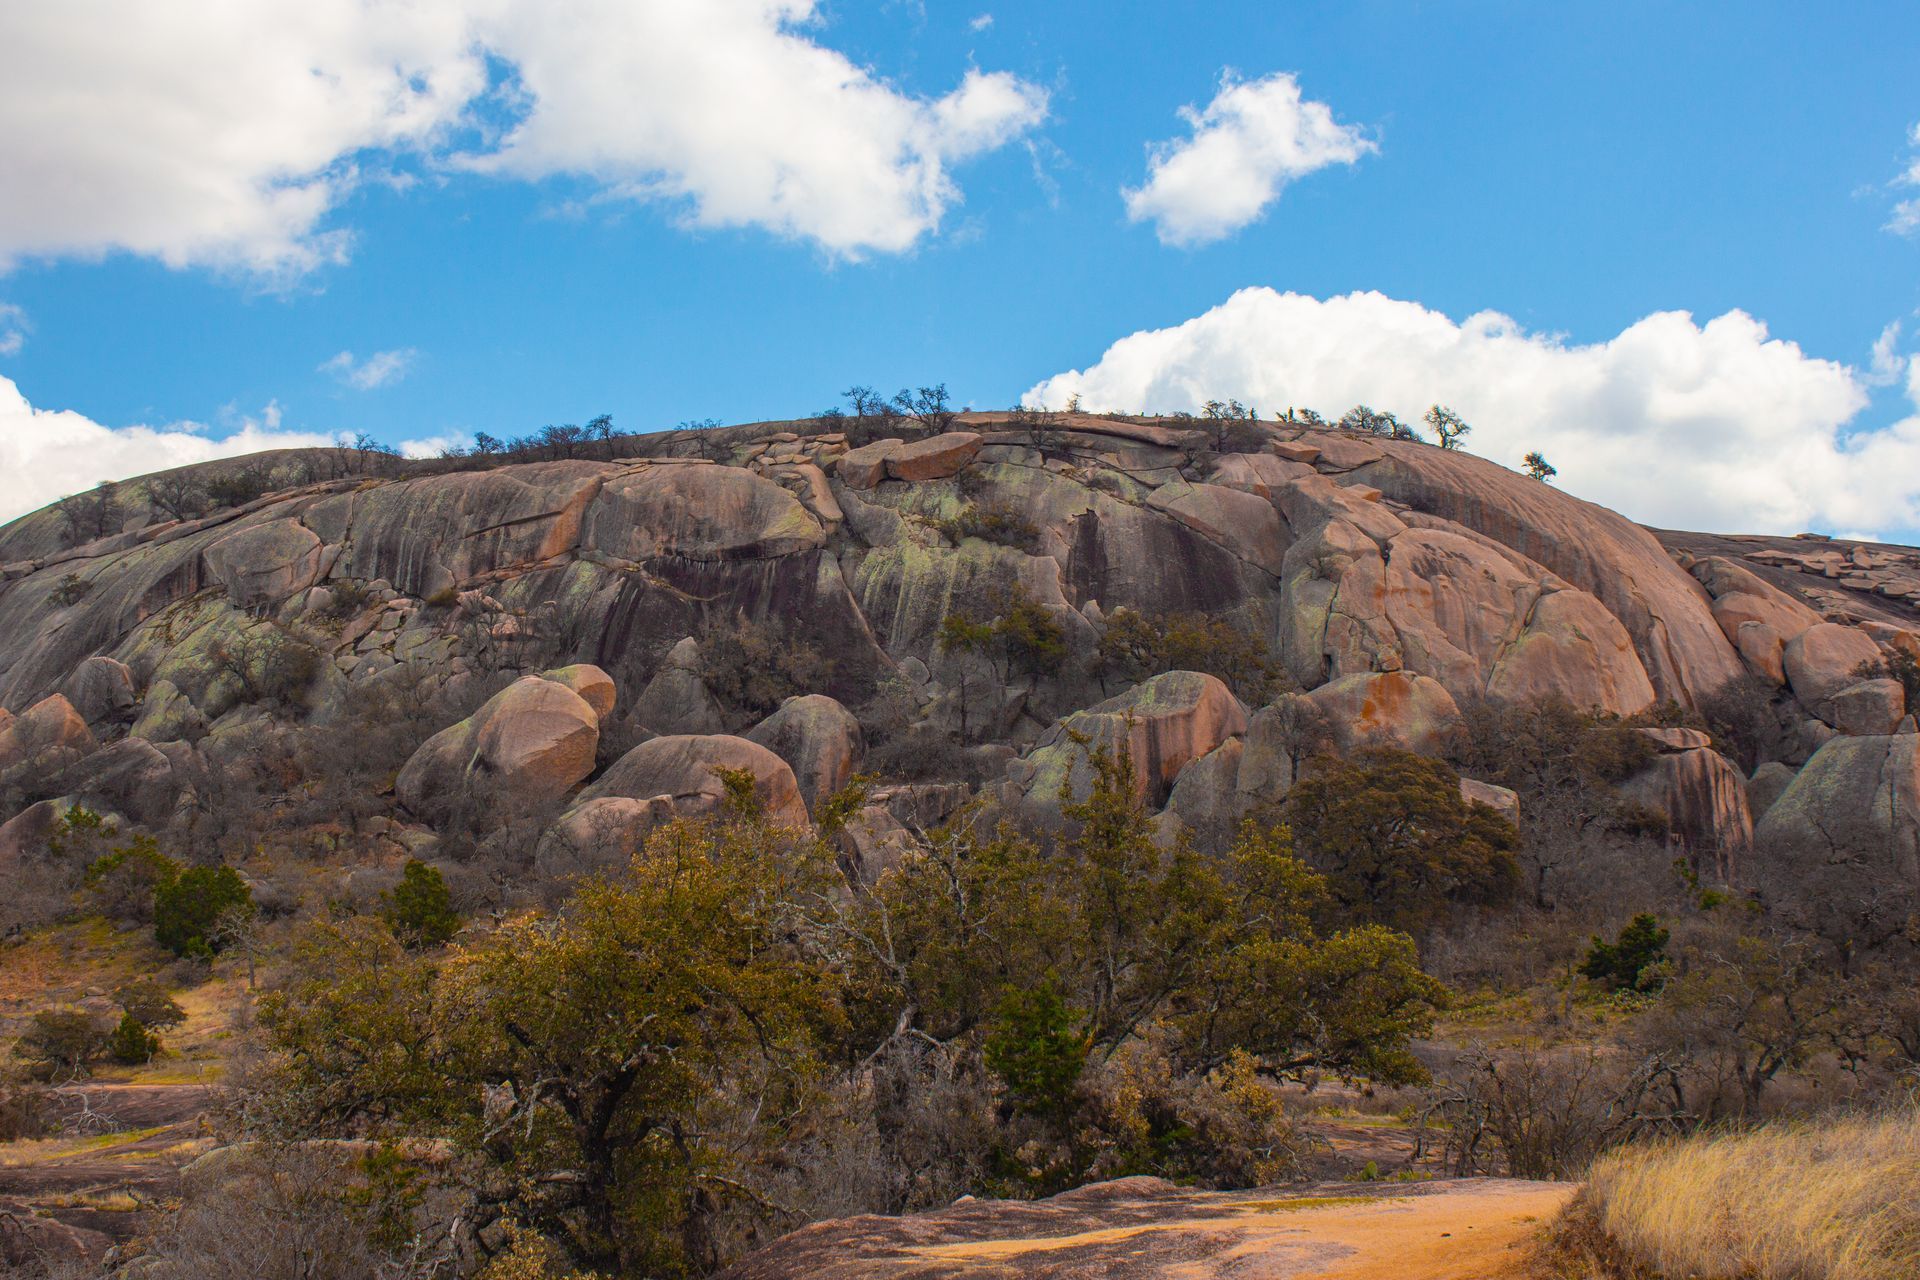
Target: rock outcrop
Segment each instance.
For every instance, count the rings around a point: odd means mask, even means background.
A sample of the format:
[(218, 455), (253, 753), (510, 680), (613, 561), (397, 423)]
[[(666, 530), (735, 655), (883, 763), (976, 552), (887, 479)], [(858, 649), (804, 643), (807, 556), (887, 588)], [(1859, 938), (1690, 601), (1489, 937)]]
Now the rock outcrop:
[(1754, 836), (1762, 857), (1811, 861), (1814, 874), (1832, 876), (1847, 862), (1865, 861), (1888, 887), (1920, 885), (1920, 734), (1836, 737), (1820, 748), (1764, 813)]
[(599, 737), (599, 718), (587, 701), (561, 682), (527, 675), (488, 700), (474, 715), (437, 733), (416, 750), (396, 779), (395, 793), (410, 812), (431, 819), (442, 819), (469, 803), (503, 803), (539, 810), (560, 801), (592, 771)]
[(803, 798), (809, 806), (845, 786), (852, 777), (865, 745), (859, 721), (837, 700), (818, 694), (788, 698), (778, 709), (747, 732), (743, 737), (777, 754), (793, 770)]
[(774, 753), (756, 743), (728, 735), (669, 735), (649, 740), (627, 752), (582, 793), (570, 817), (583, 805), (613, 797), (643, 802), (662, 795), (668, 798), (677, 816), (697, 816), (715, 811), (726, 796), (721, 770), (742, 770), (753, 777), (755, 796), (767, 818), (774, 823), (797, 828), (808, 826), (808, 812), (792, 769)]

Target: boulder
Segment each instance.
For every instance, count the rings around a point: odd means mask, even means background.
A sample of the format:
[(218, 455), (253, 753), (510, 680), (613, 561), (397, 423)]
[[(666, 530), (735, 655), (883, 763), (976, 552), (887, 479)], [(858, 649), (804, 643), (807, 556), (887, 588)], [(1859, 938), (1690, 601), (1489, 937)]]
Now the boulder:
[(692, 637), (685, 637), (673, 646), (635, 703), (632, 712), (633, 719), (657, 735), (719, 733), (725, 726), (722, 710), (702, 678), (700, 648)]
[(114, 1243), (113, 1238), (101, 1232), (68, 1224), (52, 1216), (42, 1216), (32, 1204), (12, 1199), (0, 1199), (0, 1274), (32, 1278), (52, 1274), (67, 1275), (100, 1274), (100, 1267)]
[(1883, 735), (1892, 733), (1905, 714), (1905, 692), (1900, 680), (1891, 678), (1876, 678), (1853, 684), (1830, 696), (1823, 707), (1823, 717), (1844, 735)]
[(1832, 696), (1859, 682), (1861, 677), (1855, 673), (1861, 665), (1881, 660), (1880, 649), (1871, 637), (1857, 628), (1831, 623), (1817, 623), (1787, 642), (1784, 653), (1784, 669), (1794, 695), (1804, 705), (1827, 719), (1821, 706)]
[(699, 562), (773, 559), (819, 549), (827, 541), (824, 528), (791, 493), (772, 481), (746, 469), (713, 465), (655, 465), (620, 475), (606, 481), (584, 515), (581, 546), (621, 559), (642, 562), (667, 557)]
[(1667, 816), (1671, 840), (1695, 862), (1709, 862), (1725, 876), (1752, 845), (1753, 827), (1744, 775), (1726, 758), (1706, 747), (1660, 753), (1619, 788), (1623, 796)]
[(1797, 771), (1790, 765), (1777, 761), (1769, 761), (1759, 765), (1748, 780), (1747, 788), (1750, 813), (1756, 823), (1760, 822), (1766, 813), (1791, 784)]
[[(1182, 770), (1229, 739), (1246, 733), (1247, 712), (1222, 681), (1206, 673), (1178, 671), (1161, 674), (1089, 709), (1075, 712), (1048, 732), (1024, 759), (1013, 763), (1014, 781), (1023, 790), (1027, 802), (1043, 819), (1058, 820), (1063, 785), (1076, 800), (1088, 795), (1093, 777), (1087, 754), (1093, 749), (1126, 750), (1131, 758), (1134, 794), (1152, 808), (1163, 804)], [(1088, 747), (1079, 746), (1073, 735), (1087, 738)]]
[(1764, 814), (1755, 832), (1761, 858), (1821, 877), (1836, 874), (1843, 863), (1856, 863), (1891, 888), (1920, 883), (1920, 735), (1836, 736), (1818, 749)]
[[(97, 749), (58, 772), (46, 784), (47, 789), (74, 798), (90, 810), (118, 812), (140, 824), (158, 826), (172, 816), (182, 790), (169, 755), (147, 740), (129, 737)], [(183, 744), (168, 745), (190, 757), (192, 751)]]
[(1636, 733), (1652, 742), (1660, 752), (1677, 752), (1713, 747), (1712, 736), (1700, 730), (1682, 727), (1642, 727), (1635, 729)]
[(61, 767), (91, 752), (98, 743), (85, 720), (65, 697), (55, 694), (38, 702), (0, 729), (0, 773), (23, 765), (37, 770)]
[(40, 801), (15, 814), (0, 826), (0, 872), (12, 873), (24, 858), (44, 853), (48, 839), (56, 826), (73, 805), (61, 799)]
[(1230, 738), (1203, 756), (1188, 763), (1177, 778), (1158, 822), (1158, 838), (1169, 843), (1184, 833), (1206, 845), (1221, 846), (1232, 839), (1243, 812), (1239, 782), (1246, 745), (1244, 738)]
[(1209, 484), (1243, 491), (1270, 499), (1274, 492), (1304, 475), (1313, 474), (1313, 469), (1305, 463), (1290, 461), (1271, 453), (1247, 454), (1236, 453), (1226, 455), (1218, 460), (1209, 477)]
[(1470, 804), (1480, 804), (1492, 809), (1516, 827), (1520, 825), (1521, 813), (1519, 797), (1515, 791), (1505, 787), (1470, 778), (1462, 777), (1459, 784), (1461, 798)]
[(970, 463), (982, 446), (982, 437), (976, 432), (958, 431), (904, 444), (885, 456), (885, 469), (892, 479), (913, 482), (941, 479), (954, 475)]
[(672, 796), (658, 795), (642, 799), (614, 795), (583, 801), (568, 809), (545, 834), (536, 849), (535, 866), (543, 878), (557, 879), (590, 874), (621, 866), (643, 847), (652, 831), (679, 816)]
[(423, 817), (442, 819), (468, 798), (481, 798), (533, 810), (557, 801), (592, 772), (599, 738), (599, 719), (590, 704), (563, 684), (527, 675), (494, 696), (472, 716), (434, 735), (413, 754), (396, 778), (395, 793), (410, 811)]
[(1444, 754), (1461, 721), (1456, 701), (1438, 681), (1428, 677), (1392, 672), (1355, 674), (1328, 683), (1306, 695), (1324, 717), (1335, 744), (1344, 752), (1376, 747), (1390, 747), (1435, 756)]
[(590, 664), (575, 664), (541, 673), (542, 678), (555, 682), (573, 691), (590, 706), (599, 720), (604, 723), (615, 707), (617, 699), (617, 687), (612, 678), (600, 667)]
[(848, 784), (865, 749), (860, 723), (839, 701), (824, 695), (812, 694), (787, 698), (778, 709), (743, 735), (749, 740), (772, 751), (792, 767), (803, 797), (809, 807)]
[(234, 606), (244, 609), (284, 600), (316, 584), (323, 570), (325, 546), (319, 537), (297, 519), (285, 518), (244, 526), (209, 544), (203, 556), (209, 577), (224, 588)]
[(124, 724), (132, 719), (137, 702), (136, 681), (130, 668), (124, 663), (105, 656), (94, 656), (83, 661), (62, 685), (61, 692), (90, 726), (104, 726)]
[(649, 740), (627, 752), (582, 794), (576, 807), (608, 796), (644, 800), (666, 795), (679, 815), (697, 815), (715, 811), (726, 793), (719, 770), (744, 770), (754, 777), (756, 795), (767, 819), (777, 825), (801, 828), (808, 826), (807, 808), (792, 769), (769, 749), (743, 738), (726, 735), (669, 735)]
[(890, 438), (875, 441), (849, 451), (838, 458), (835, 464), (836, 473), (842, 483), (853, 489), (864, 490), (872, 489), (886, 477), (888, 459), (905, 447), (905, 442), (897, 438)]
[(1762, 621), (1743, 621), (1737, 626), (1734, 641), (1740, 656), (1756, 673), (1776, 686), (1785, 685), (1787, 680), (1784, 664), (1785, 639), (1773, 624)]

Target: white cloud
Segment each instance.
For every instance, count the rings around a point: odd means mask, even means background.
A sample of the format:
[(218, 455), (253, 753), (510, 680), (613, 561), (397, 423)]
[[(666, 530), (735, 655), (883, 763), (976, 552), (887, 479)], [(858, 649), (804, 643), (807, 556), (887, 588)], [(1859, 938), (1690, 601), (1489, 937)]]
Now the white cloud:
[(377, 352), (358, 362), (350, 350), (343, 350), (318, 367), (318, 371), (327, 373), (344, 384), (361, 391), (376, 389), (399, 381), (405, 376), (419, 353), (413, 347)]
[(12, 304), (0, 303), (0, 357), (17, 355), (24, 347), (26, 333), (30, 327), (24, 309)]
[(1290, 406), (1311, 407), (1331, 417), (1363, 402), (1415, 423), (1434, 401), (1452, 406), (1475, 426), (1466, 447), (1511, 467), (1538, 448), (1559, 468), (1561, 487), (1651, 524), (1732, 532), (1798, 532), (1813, 527), (1910, 531), (1920, 527), (1920, 360), (1903, 361), (1914, 414), (1873, 430), (1853, 424), (1868, 402), (1867, 377), (1848, 365), (1809, 356), (1743, 312), (1732, 311), (1700, 325), (1684, 312), (1655, 312), (1605, 342), (1577, 345), (1560, 336), (1527, 332), (1509, 317), (1487, 311), (1458, 322), (1416, 303), (1367, 292), (1322, 299), (1249, 287), (1194, 320), (1121, 338), (1092, 367), (1051, 377), (1028, 392), (1027, 403), (1060, 406), (1076, 393), (1088, 410), (1193, 410), (1211, 398), (1237, 397), (1272, 417)]
[(981, 13), (969, 21), (969, 29), (975, 32), (983, 32), (993, 27), (995, 19), (991, 13)]
[(760, 226), (846, 256), (910, 248), (959, 197), (948, 167), (1035, 127), (1047, 110), (1044, 92), (1008, 75), (973, 72), (950, 94), (934, 100), (904, 93), (814, 40), (816, 0), (567, 0), (304, 0), (300, 5), (204, 0), (183, 7), (135, 0), (65, 0), (58, 4), (0, 4), (0, 164), (10, 195), (0, 201), (0, 269), (25, 258), (129, 252), (176, 266), (213, 266), (282, 282), (347, 255), (351, 233), (330, 223), (342, 200), (365, 181), (410, 181), (393, 166), (466, 167), (529, 179), (581, 175), (615, 197), (674, 200), (698, 226)]
[(0, 521), (8, 520), (106, 480), (119, 480), (191, 463), (276, 448), (325, 446), (334, 442), (324, 434), (279, 430), (279, 406), (270, 404), (258, 417), (237, 417), (219, 434), (198, 424), (184, 423), (161, 427), (137, 426), (110, 429), (74, 411), (38, 409), (31, 405), (13, 381), (0, 375)]
[[(1920, 231), (1920, 197), (1903, 200), (1897, 203), (1887, 224), (1887, 229), (1899, 234), (1912, 235)], [(1920, 187), (1920, 123), (1916, 123), (1909, 132), (1909, 142), (1914, 150), (1914, 154), (1905, 170), (1893, 182), (1896, 187)]]
[(401, 441), (398, 447), (401, 456), (411, 459), (422, 459), (439, 457), (453, 449), (470, 449), (474, 441), (471, 433), (449, 432), (432, 436)]
[(1257, 220), (1290, 180), (1333, 164), (1351, 164), (1378, 147), (1356, 127), (1337, 123), (1328, 104), (1304, 99), (1293, 75), (1279, 72), (1254, 81), (1238, 81), (1230, 74), (1223, 76), (1219, 92), (1205, 108), (1183, 107), (1180, 113), (1192, 129), (1192, 137), (1150, 146), (1148, 179), (1140, 188), (1122, 190), (1131, 221), (1153, 221), (1160, 241), (1187, 247), (1220, 240)]

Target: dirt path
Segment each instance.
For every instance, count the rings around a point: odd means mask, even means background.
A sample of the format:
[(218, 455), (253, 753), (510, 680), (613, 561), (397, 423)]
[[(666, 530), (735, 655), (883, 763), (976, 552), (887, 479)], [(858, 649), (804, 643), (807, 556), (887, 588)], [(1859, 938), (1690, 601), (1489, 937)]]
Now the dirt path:
[(1475, 1179), (1399, 1184), (1344, 1184), (1302, 1193), (1193, 1193), (1150, 1179), (1129, 1179), (1033, 1203), (975, 1202), (912, 1218), (859, 1218), (809, 1227), (782, 1239), (728, 1272), (730, 1280), (1119, 1280), (1525, 1280), (1529, 1246), (1575, 1190), (1571, 1184)]

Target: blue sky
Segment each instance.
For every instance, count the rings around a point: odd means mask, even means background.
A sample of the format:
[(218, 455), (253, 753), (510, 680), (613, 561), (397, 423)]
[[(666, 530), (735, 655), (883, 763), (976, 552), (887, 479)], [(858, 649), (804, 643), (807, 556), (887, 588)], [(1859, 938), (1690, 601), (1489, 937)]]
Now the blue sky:
[[(0, 515), (120, 472), (280, 438), (366, 430), (395, 443), (522, 431), (608, 412), (629, 428), (787, 416), (821, 409), (846, 385), (945, 382), (959, 400), (994, 408), (1033, 393), (1104, 408), (1186, 409), (1207, 393), (1337, 413), (1359, 398), (1413, 417), (1436, 398), (1460, 407), (1479, 429), (1467, 444), (1511, 465), (1525, 446), (1546, 450), (1569, 489), (1662, 524), (1916, 536), (1920, 507), (1920, 239), (1899, 230), (1904, 202), (1920, 197), (1920, 9), (1912, 5), (1437, 4), (807, 4), (805, 0), (585, 0), (516, 13), (521, 0), (316, 1), (296, 20), (235, 0), (162, 6), (82, 0), (0, 15)], [(1125, 350), (1108, 348), (1135, 331), (1169, 331)]]

